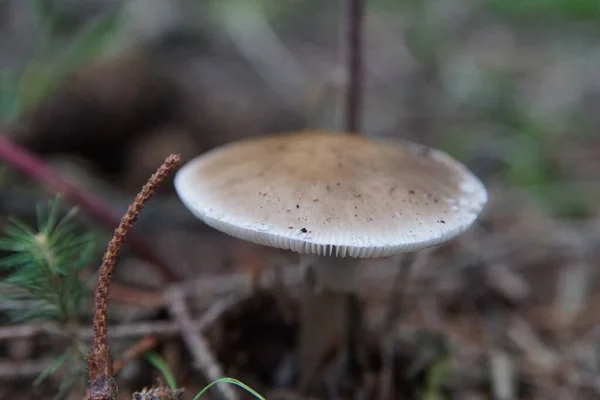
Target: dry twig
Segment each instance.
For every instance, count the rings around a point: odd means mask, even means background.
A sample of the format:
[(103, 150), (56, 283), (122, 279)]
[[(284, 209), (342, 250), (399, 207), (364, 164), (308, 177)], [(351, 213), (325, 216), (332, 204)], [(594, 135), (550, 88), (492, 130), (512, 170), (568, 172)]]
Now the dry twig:
[(123, 367), (129, 362), (136, 359), (144, 353), (149, 351), (157, 347), (158, 343), (157, 339), (151, 336), (145, 336), (139, 341), (127, 350), (125, 351), (122, 359), (118, 360), (113, 363), (113, 373), (118, 374)]
[[(112, 327), (107, 333), (108, 338), (115, 339), (119, 339), (144, 336), (151, 336), (161, 338), (165, 338), (179, 336), (181, 329), (177, 323), (169, 321), (157, 321), (155, 322), (145, 322), (125, 323), (118, 325)], [(38, 324), (11, 326), (0, 328), (0, 341), (34, 337), (40, 335), (44, 335), (60, 337), (68, 337), (68, 333), (63, 330), (61, 326), (55, 323)], [(192, 321), (196, 331), (201, 331), (205, 329), (218, 318), (226, 308), (230, 307), (231, 302), (223, 301), (218, 303), (220, 310), (212, 308), (201, 318)], [(94, 332), (92, 328), (82, 328), (77, 331), (77, 337), (81, 339), (92, 339)]]
[[(167, 292), (167, 296), (169, 303), (169, 309), (170, 313), (180, 326), (183, 338), (194, 360), (196, 368), (205, 375), (209, 381), (213, 381), (222, 378), (222, 370), (219, 364), (213, 355), (207, 342), (195, 328), (186, 306), (184, 295), (181, 291), (175, 288)], [(231, 387), (226, 385), (217, 385), (216, 388), (221, 396), (226, 400), (237, 400), (238, 397)], [(213, 312), (216, 315), (221, 314)], [(218, 302), (215, 306), (219, 306)]]
[(347, 40), (348, 52), (347, 57), (348, 83), (345, 114), (346, 118), (346, 131), (354, 133), (360, 133), (360, 124), (362, 85), (362, 24), (364, 9), (364, 0), (346, 0), (349, 2), (347, 20)]
[[(224, 276), (184, 282), (173, 286), (183, 293), (190, 292), (189, 296), (202, 294), (202, 304), (213, 304), (202, 317), (192, 321), (195, 331), (202, 331), (217, 319), (225, 311), (233, 305), (250, 294), (252, 288), (251, 281), (247, 275), (241, 274), (232, 274)], [(156, 321), (148, 322), (141, 321), (130, 323), (123, 323), (112, 327), (107, 333), (108, 338), (114, 339), (146, 336), (150, 336), (163, 338), (176, 336), (180, 334), (180, 327), (177, 323), (170, 321)], [(13, 339), (34, 337), (40, 335), (63, 337), (68, 337), (68, 333), (58, 324), (54, 322), (20, 325), (0, 327), (0, 342)], [(86, 327), (77, 330), (77, 337), (83, 339), (93, 338), (94, 332), (92, 328)], [(215, 298), (222, 296), (223, 292), (230, 292), (229, 296), (215, 303)], [(155, 302), (161, 306), (165, 304), (164, 295), (158, 294), (162, 299)]]
[(113, 237), (110, 241), (101, 266), (99, 272), (95, 295), (95, 305), (93, 323), (94, 328), (93, 347), (88, 356), (88, 368), (91, 380), (90, 391), (90, 399), (95, 400), (116, 400), (118, 396), (118, 389), (113, 376), (113, 366), (107, 339), (107, 330), (106, 313), (110, 284), (119, 251), (125, 242), (134, 222), (146, 203), (152, 196), (157, 187), (180, 162), (180, 157), (171, 154), (151, 177), (145, 185), (129, 208), (116, 229)]
[(34, 360), (25, 360), (21, 361), (7, 360), (0, 359), (0, 380), (11, 380), (36, 377), (45, 371), (54, 364), (57, 362), (53, 357)]

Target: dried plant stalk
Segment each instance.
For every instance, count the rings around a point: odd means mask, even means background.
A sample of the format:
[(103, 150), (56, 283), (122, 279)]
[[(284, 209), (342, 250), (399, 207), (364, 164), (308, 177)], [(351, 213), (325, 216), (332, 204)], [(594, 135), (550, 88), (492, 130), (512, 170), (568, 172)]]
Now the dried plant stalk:
[(124, 215), (109, 244), (100, 269), (95, 294), (95, 305), (93, 321), (93, 328), (94, 332), (92, 349), (88, 356), (88, 368), (91, 380), (90, 393), (90, 400), (113, 400), (117, 398), (117, 388), (112, 369), (113, 365), (107, 340), (107, 330), (106, 313), (110, 284), (119, 251), (127, 239), (127, 235), (147, 201), (151, 198), (157, 187), (180, 163), (180, 156), (171, 154), (151, 177), (139, 193)]
[(360, 133), (361, 129), (362, 93), (363, 76), (362, 53), (362, 30), (364, 10), (364, 0), (347, 0), (348, 4), (348, 9), (346, 19), (347, 73), (348, 82), (347, 86), (345, 112), (345, 128), (347, 132), (356, 133)]

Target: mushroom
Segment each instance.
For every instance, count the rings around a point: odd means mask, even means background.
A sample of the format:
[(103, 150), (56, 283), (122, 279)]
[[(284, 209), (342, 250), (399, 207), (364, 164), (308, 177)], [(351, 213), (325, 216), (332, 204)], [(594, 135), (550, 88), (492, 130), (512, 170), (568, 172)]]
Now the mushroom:
[(373, 139), (340, 132), (318, 131), (302, 131), (234, 142), (212, 150), (190, 161), (179, 170), (175, 178), (175, 188), (182, 202), (199, 218), (211, 227), (235, 237), (262, 245), (291, 250), (300, 254), (315, 279), (315, 289), (302, 317), (300, 341), (300, 374), (307, 374), (315, 368), (323, 351), (313, 340), (330, 341), (342, 333), (346, 323), (345, 305), (349, 295), (355, 296), (357, 287), (357, 272), (360, 259), (390, 256), (402, 252), (412, 252), (450, 240), (468, 229), (478, 217), (487, 202), (487, 192), (483, 184), (463, 165), (443, 152), (403, 140)]

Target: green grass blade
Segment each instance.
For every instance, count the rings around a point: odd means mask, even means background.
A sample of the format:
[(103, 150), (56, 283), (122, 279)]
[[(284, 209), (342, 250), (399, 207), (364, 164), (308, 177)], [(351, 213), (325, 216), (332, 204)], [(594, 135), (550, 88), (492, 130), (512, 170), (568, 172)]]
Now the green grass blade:
[(207, 391), (213, 386), (219, 383), (227, 383), (235, 385), (245, 390), (260, 400), (267, 400), (257, 392), (251, 388), (240, 381), (232, 378), (224, 377), (214, 381), (209, 384), (192, 399), (197, 400)]
[(95, 20), (87, 26), (81, 31), (67, 50), (67, 54), (62, 59), (65, 64), (62, 68), (68, 68), (73, 65), (79, 65), (107, 49), (113, 41), (115, 35), (119, 33), (121, 26), (121, 9), (111, 11)]
[(146, 352), (145, 357), (149, 363), (151, 363), (155, 368), (159, 370), (165, 379), (168, 385), (171, 390), (177, 390), (177, 386), (175, 378), (171, 370), (165, 360), (161, 356), (154, 352)]
[[(107, 50), (114, 41), (114, 36), (118, 34), (121, 27), (121, 8), (110, 11), (106, 14), (99, 17), (81, 30), (66, 49), (54, 59), (48, 60), (44, 52), (40, 51), (36, 53), (26, 68), (19, 85), (18, 99), (22, 111), (34, 108), (46, 98), (51, 92), (55, 90), (66, 77), (82, 65)], [(43, 50), (48, 45), (42, 40), (38, 47)]]
[(18, 112), (22, 113), (28, 103), (34, 102), (30, 98), (32, 93), (37, 95), (44, 93), (52, 80), (49, 72), (50, 68), (43, 60), (47, 58), (48, 51), (56, 37), (55, 31), (56, 25), (56, 16), (52, 9), (49, 2), (40, 0), (30, 0), (29, 4), (37, 20), (41, 30), (36, 40), (34, 51), (19, 79), (15, 101), (19, 106)]
[(443, 398), (441, 393), (443, 385), (446, 381), (448, 377), (449, 373), (449, 358), (443, 358), (435, 363), (428, 369), (427, 374), (426, 390), (422, 400), (437, 400)]

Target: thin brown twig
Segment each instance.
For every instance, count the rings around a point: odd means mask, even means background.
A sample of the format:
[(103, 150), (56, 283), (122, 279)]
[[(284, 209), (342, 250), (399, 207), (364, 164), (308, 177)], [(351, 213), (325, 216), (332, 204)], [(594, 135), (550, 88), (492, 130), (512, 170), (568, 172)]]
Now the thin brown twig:
[(107, 340), (107, 330), (106, 313), (110, 284), (117, 258), (121, 248), (125, 242), (134, 222), (146, 203), (152, 196), (158, 186), (167, 176), (173, 170), (179, 165), (181, 158), (177, 155), (170, 155), (146, 183), (124, 215), (109, 244), (99, 271), (95, 295), (95, 305), (93, 321), (94, 333), (92, 350), (88, 356), (88, 368), (91, 380), (90, 391), (90, 399), (106, 400), (117, 399), (118, 391), (113, 375), (111, 355)]
[[(210, 304), (227, 293), (246, 293), (252, 289), (252, 281), (247, 274), (239, 273), (231, 274), (207, 277), (178, 283), (177, 287), (188, 296), (201, 300), (201, 304)], [(123, 323), (112, 327), (108, 334), (109, 338), (119, 338), (149, 335), (157, 335), (161, 337), (170, 337), (179, 334), (179, 328), (175, 323), (162, 321), (146, 322), (141, 321), (133, 323)], [(64, 336), (59, 326), (54, 323), (37, 324), (0, 327), (0, 341), (23, 337), (31, 337), (39, 335)], [(374, 306), (389, 304), (389, 298), (386, 292), (376, 291), (382, 280), (389, 280), (394, 278), (395, 272), (391, 269), (372, 274), (368, 271), (361, 276), (365, 297), (371, 300)], [(556, 307), (550, 306), (534, 305), (521, 309), (521, 314), (533, 323), (537, 329), (553, 332), (564, 328), (552, 318)], [(572, 321), (571, 328), (580, 331), (586, 330), (600, 322), (600, 295), (591, 295), (588, 300), (587, 305)], [(139, 306), (151, 308), (159, 308), (165, 305), (164, 297), (162, 293), (153, 294), (146, 290), (137, 289), (141, 293), (133, 292), (125, 297), (133, 297), (137, 298), (139, 294), (144, 303)], [(300, 284), (301, 278), (296, 267), (284, 267), (281, 271), (286, 288), (290, 289)], [(268, 287), (273, 284), (272, 279), (269, 275), (273, 271), (266, 271), (262, 275), (260, 287)], [(92, 330), (88, 328), (78, 329), (78, 338), (87, 339), (92, 338)], [(420, 311), (416, 310), (405, 315), (405, 320), (421, 320), (415, 315), (422, 315)], [(119, 296), (119, 300), (139, 304), (140, 302), (133, 298), (129, 299)], [(113, 293), (117, 287), (114, 282), (111, 286), (111, 301), (116, 300)], [(204, 326), (202, 317), (196, 323), (199, 330)], [(477, 323), (466, 318), (463, 325), (471, 325)], [(8, 309), (14, 309), (15, 305), (3, 304), (8, 305)], [(417, 288), (409, 290), (406, 294), (411, 294), (411, 290), (421, 290)], [(123, 287), (123, 291), (128, 291), (130, 287)], [(23, 302), (22, 309), (28, 306)]]
[[(196, 330), (201, 331), (216, 320), (223, 312), (250, 294), (252, 290), (251, 279), (245, 274), (234, 273), (229, 275), (207, 278), (179, 283), (174, 286), (183, 293), (200, 300), (198, 304), (202, 306), (212, 304), (201, 317), (193, 321)], [(177, 323), (170, 321), (139, 321), (131, 323), (123, 323), (114, 326), (107, 332), (108, 338), (126, 338), (150, 335), (156, 337), (165, 338), (180, 335), (180, 328)], [(47, 322), (38, 324), (31, 324), (0, 327), (0, 341), (33, 337), (41, 335), (68, 337), (69, 333), (60, 324), (53, 322)], [(93, 338), (94, 332), (90, 326), (76, 329), (77, 337), (85, 340)], [(155, 299), (157, 308), (165, 305), (164, 294), (156, 294), (163, 299), (159, 304)], [(228, 297), (222, 298), (225, 293), (229, 293)], [(165, 294), (173, 288), (165, 289)]]
[(56, 359), (50, 357), (36, 360), (24, 360), (20, 361), (0, 359), (0, 379), (12, 381), (16, 379), (29, 378), (36, 377), (45, 371), (54, 364), (56, 363)]
[(68, 336), (68, 332), (61, 328), (59, 324), (52, 322), (45, 323), (22, 325), (8, 326), (0, 328), (0, 341), (22, 338), (29, 338), (44, 334), (54, 336)]
[(347, 22), (347, 33), (347, 56), (348, 84), (346, 96), (346, 108), (345, 112), (346, 120), (346, 131), (353, 133), (360, 133), (362, 89), (362, 76), (363, 72), (362, 63), (362, 26), (364, 6), (364, 0), (348, 0)]
[[(109, 300), (117, 303), (126, 304), (131, 304), (143, 308), (155, 309), (164, 306), (164, 300), (162, 294), (154, 289), (150, 289), (134, 287), (128, 284), (116, 282), (112, 282), (110, 291)], [(87, 270), (81, 274), (82, 281), (86, 282), (93, 277), (93, 271)]]
[[(141, 321), (133, 323), (125, 323), (113, 326), (108, 332), (108, 338), (113, 339), (120, 339), (144, 336), (150, 335), (159, 338), (168, 338), (180, 335), (180, 327), (176, 322), (170, 321), (161, 321), (145, 322)], [(55, 323), (46, 323), (37, 325), (24, 325), (4, 327), (0, 328), (0, 342), (15, 339), (30, 338), (42, 335), (67, 338), (70, 335), (61, 326)], [(194, 319), (192, 323), (197, 331), (202, 331), (216, 319), (212, 314), (207, 313), (203, 318)], [(77, 338), (86, 340), (93, 338), (93, 329), (87, 327), (77, 330)]]
[(159, 342), (155, 337), (150, 336), (146, 336), (132, 346), (124, 352), (122, 359), (118, 360), (113, 363), (113, 370), (114, 374), (118, 374), (123, 367), (128, 363), (136, 359), (145, 353), (157, 347)]
[[(207, 342), (202, 335), (198, 331), (194, 329), (193, 323), (185, 302), (185, 298), (183, 292), (174, 287), (172, 290), (168, 291), (167, 296), (169, 303), (169, 312), (181, 327), (182, 337), (188, 348), (194, 360), (195, 368), (202, 372), (209, 381), (213, 381), (222, 378), (223, 376), (221, 367), (213, 355)], [(223, 399), (228, 400), (238, 400), (237, 394), (232, 390), (231, 386), (225, 385), (217, 385), (216, 388)], [(210, 309), (207, 313), (216, 315), (220, 314), (216, 309), (213, 313)], [(214, 307), (217, 308), (220, 303), (216, 303)]]
[(132, 287), (125, 284), (119, 284), (115, 281), (112, 285), (110, 295), (110, 300), (124, 304), (130, 304), (149, 309), (159, 308), (164, 306), (164, 299), (160, 292), (153, 291), (148, 289), (144, 289)]
[[(104, 204), (95, 197), (81, 190), (62, 176), (49, 165), (30, 152), (13, 142), (5, 135), (0, 134), (0, 159), (12, 167), (44, 185), (53, 192), (62, 194), (65, 198), (79, 205), (83, 211), (91, 216), (100, 224), (111, 229), (119, 223), (119, 218), (112, 213)], [(134, 233), (131, 233), (128, 242), (133, 252), (141, 259), (155, 265), (164, 277), (171, 282), (178, 281), (179, 278), (165, 260), (159, 255), (154, 250), (148, 243)]]

